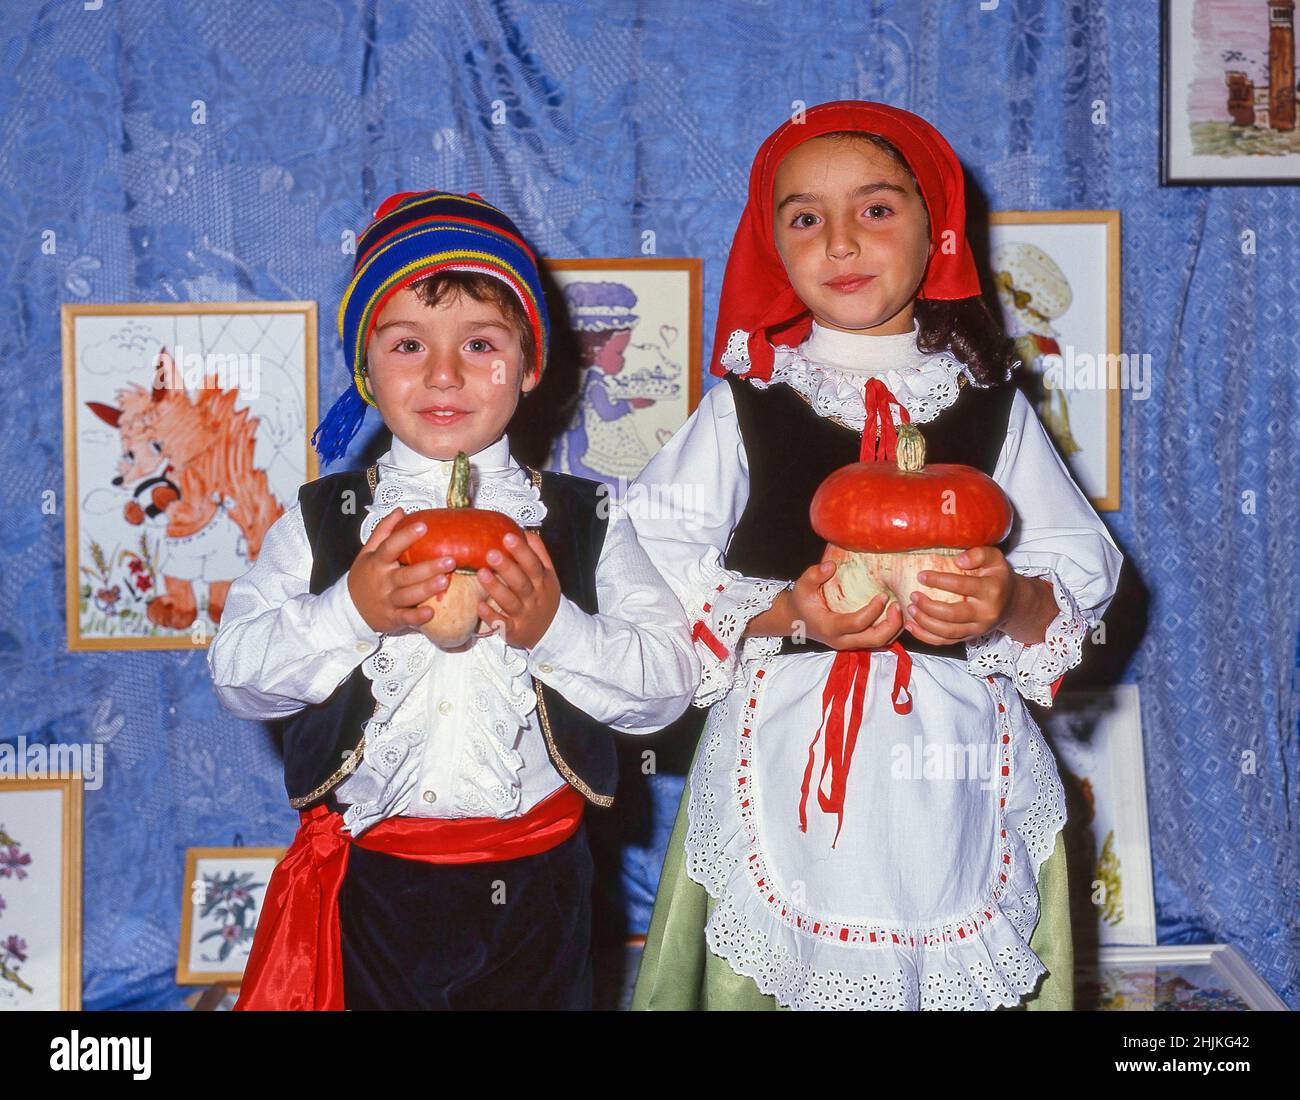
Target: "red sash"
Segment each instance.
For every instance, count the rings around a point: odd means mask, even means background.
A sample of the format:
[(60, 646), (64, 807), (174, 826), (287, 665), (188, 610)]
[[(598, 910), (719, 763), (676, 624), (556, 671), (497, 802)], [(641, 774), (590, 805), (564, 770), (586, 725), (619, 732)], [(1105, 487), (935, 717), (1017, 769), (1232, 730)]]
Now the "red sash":
[(536, 854), (557, 846), (575, 833), (582, 819), (585, 801), (568, 783), (524, 815), (516, 818), (433, 819), (402, 817), (384, 819), (355, 839), (342, 828), (342, 816), (320, 804), (300, 814), (301, 825), (289, 850), (273, 871), (265, 896), (235, 1010), (343, 1010), (344, 1002), (338, 899), (351, 845), (422, 862), (454, 864), (509, 860)]

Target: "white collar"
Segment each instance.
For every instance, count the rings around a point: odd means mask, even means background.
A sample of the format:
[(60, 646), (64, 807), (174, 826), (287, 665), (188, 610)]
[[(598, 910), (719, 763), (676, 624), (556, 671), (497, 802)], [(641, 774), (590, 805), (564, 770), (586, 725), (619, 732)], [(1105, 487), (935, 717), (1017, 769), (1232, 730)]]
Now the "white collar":
[[(881, 337), (826, 329), (814, 323), (809, 337), (799, 346), (773, 345), (773, 362), (770, 380), (748, 379), (759, 390), (782, 382), (800, 393), (819, 416), (835, 418), (861, 432), (865, 419), (865, 388), (869, 376), (878, 378), (907, 410), (912, 423), (923, 423), (934, 419), (957, 399), (962, 375), (969, 382), (973, 380), (967, 367), (951, 353), (924, 354), (916, 346), (917, 322), (912, 333)], [(747, 375), (751, 366), (747, 347), (748, 331), (734, 330), (719, 361), (728, 372)], [(816, 336), (817, 358), (810, 353)], [(880, 362), (891, 354), (893, 362)], [(846, 362), (857, 366), (840, 366)]]
[(888, 370), (899, 370), (919, 363), (926, 356), (918, 349), (919, 320), (914, 318), (912, 331), (891, 335), (876, 335), (868, 333), (846, 332), (828, 328), (813, 320), (809, 335), (800, 347), (804, 355), (815, 362), (853, 373), (882, 373)]
[[(444, 483), (449, 480), (453, 461), (431, 458), (413, 448), (394, 435), (391, 449), (377, 461), (380, 467), (406, 477), (423, 478), (427, 476)], [(498, 477), (521, 469), (510, 453), (508, 437), (504, 436), (469, 456), (472, 471), (479, 476)]]
[[(371, 513), (362, 524), (363, 544), (379, 520), (398, 505), (408, 512), (419, 509), (444, 507), (453, 461), (430, 458), (404, 443), (394, 435), (392, 447), (378, 460), (379, 474), (374, 503), (368, 507)], [(504, 437), (469, 456), (471, 469), (471, 499), (474, 507), (500, 511), (510, 516), (523, 527), (538, 527), (546, 513), (538, 488), (510, 453), (508, 439)]]

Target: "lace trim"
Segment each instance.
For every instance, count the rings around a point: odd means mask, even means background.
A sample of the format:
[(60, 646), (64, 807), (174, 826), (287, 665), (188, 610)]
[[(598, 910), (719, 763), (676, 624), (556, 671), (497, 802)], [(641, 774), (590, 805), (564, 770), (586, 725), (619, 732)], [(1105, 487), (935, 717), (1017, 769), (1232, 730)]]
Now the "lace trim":
[(755, 813), (758, 797), (745, 746), (753, 730), (766, 671), (761, 663), (751, 670), (743, 690), (731, 693), (713, 709), (691, 778), (685, 864), (687, 873), (717, 901), (705, 931), (709, 948), (782, 1004), (797, 1009), (985, 1009), (1013, 1005), (1034, 989), (1045, 968), (1027, 944), (1038, 919), (1037, 873), (1065, 819), (1064, 792), (1041, 737), (1026, 713), (1025, 741), (1033, 796), (1023, 813), (1006, 807), (1024, 803), (1025, 783), (1013, 794), (1020, 737), (1015, 736), (1000, 684), (991, 675), (985, 682), (997, 711), (1001, 745), (998, 830), (998, 874), (985, 901), (959, 920), (926, 927), (828, 922), (794, 904), (771, 880), (757, 834)]
[(722, 569), (716, 549), (710, 562), (706, 560), (704, 568), (711, 574), (712, 587), (707, 596), (694, 598), (686, 609), (696, 649), (701, 661), (701, 679), (692, 702), (694, 706), (705, 708), (711, 706), (728, 693), (735, 683), (738, 670), (753, 657), (767, 651), (768, 645), (751, 647), (751, 643), (775, 643), (780, 648), (781, 638), (741, 638), (749, 621), (770, 607), (780, 592), (790, 586), (789, 582), (750, 578)]
[[(426, 705), (403, 707), (440, 652), (419, 631), (382, 636), (379, 649), (361, 664), (377, 705), (365, 727), (366, 759), (338, 790), (339, 800), (351, 803), (344, 814), (344, 827), (356, 835), (401, 809), (414, 792), (421, 771), (430, 717)], [(537, 701), (524, 655), (494, 635), (474, 639), (468, 651), (473, 661), (473, 687), (470, 693), (469, 720), (458, 734), (461, 740), (452, 816), (506, 816), (519, 810), (523, 759), (516, 748), (521, 728), (529, 726)], [(408, 512), (439, 506), (436, 487), (407, 477), (389, 475), (380, 481), (360, 532), (364, 544), (380, 521), (397, 506)], [(522, 524), (538, 525), (546, 514), (535, 486), (509, 487), (510, 492), (493, 492), (496, 480), (482, 482), (475, 497), (476, 507), (513, 501), (512, 509), (501, 508)]]
[[(541, 501), (540, 491), (520, 470), (519, 481), (512, 478), (488, 478), (474, 481), (471, 486), (471, 497), (475, 507), (502, 512), (524, 527), (540, 525), (545, 515), (545, 508)], [(371, 509), (378, 509), (385, 514), (400, 505), (408, 513), (422, 509), (445, 507), (449, 477), (432, 472), (419, 478), (385, 469), (379, 482)]]
[[(774, 345), (774, 360), (770, 380), (748, 379), (757, 388), (764, 389), (773, 384), (785, 383), (803, 396), (819, 416), (837, 418), (859, 432), (865, 424), (865, 385), (868, 377), (878, 377), (907, 409), (912, 423), (924, 423), (932, 420), (957, 400), (963, 379), (973, 383), (973, 377), (965, 365), (949, 353), (922, 355), (915, 362), (868, 375), (813, 361), (806, 356), (801, 347)], [(722, 366), (732, 373), (746, 374), (751, 368), (747, 347), (748, 333), (737, 329), (731, 336), (720, 360)]]
[(967, 642), (967, 669), (977, 676), (1000, 675), (1009, 678), (1023, 697), (1046, 707), (1052, 706), (1052, 684), (1081, 661), (1084, 639), (1089, 625), (1073, 596), (1052, 569), (1026, 566), (1015, 570), (1022, 575), (1050, 579), (1059, 612), (1048, 626), (1043, 642), (1025, 645), (1000, 630), (995, 630)]

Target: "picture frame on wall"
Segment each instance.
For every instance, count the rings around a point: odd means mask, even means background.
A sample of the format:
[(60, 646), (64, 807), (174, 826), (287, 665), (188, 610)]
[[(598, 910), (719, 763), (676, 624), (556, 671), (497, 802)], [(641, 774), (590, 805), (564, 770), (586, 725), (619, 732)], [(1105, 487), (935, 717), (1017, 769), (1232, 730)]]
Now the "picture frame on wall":
[(989, 214), (990, 265), (1007, 334), (1012, 338), (1032, 405), (1078, 485), (1098, 512), (1120, 509), (1121, 451), (1121, 394), (1127, 391), (1138, 400), (1150, 393), (1151, 355), (1126, 354), (1121, 347), (1121, 240), (1119, 210), (1070, 210), (1066, 211), (1007, 211)]
[(1234, 946), (1220, 944), (1193, 944), (1143, 947), (1103, 947), (1094, 962), (1076, 967), (1076, 1010), (1104, 1011), (1287, 1011), (1287, 1006)]
[(68, 1011), (81, 1009), (83, 801), (80, 775), (58, 778), (0, 778), (0, 1011)]
[(1295, 10), (1292, 0), (1163, 0), (1161, 66), (1162, 116), (1161, 184), (1165, 186), (1284, 185), (1300, 183), (1300, 109), (1297, 104)]
[(1085, 960), (1100, 946), (1148, 946), (1156, 944), (1156, 921), (1139, 689), (1134, 683), (1096, 691), (1061, 691), (1039, 723), (1056, 756), (1067, 795), (1067, 822), (1064, 828), (1067, 860), (1071, 870), (1071, 918), (1075, 931), (1076, 953)]
[(63, 305), (62, 314), (67, 643), (69, 650), (180, 649), (206, 645), (215, 632), (230, 582), (248, 570), (271, 524), (295, 501), (299, 486), (318, 477), (317, 457), (310, 445), (317, 409), (317, 305), (308, 301)]
[(591, 259), (550, 259), (544, 265), (564, 297), (564, 309), (581, 362), (577, 401), (566, 427), (555, 442), (550, 467), (610, 484), (615, 498), (698, 406), (701, 394), (702, 259), (642, 257)]
[(182, 906), (182, 921), (176, 976), (177, 985), (236, 985), (241, 982), (270, 876), (286, 848), (202, 847), (187, 849)]

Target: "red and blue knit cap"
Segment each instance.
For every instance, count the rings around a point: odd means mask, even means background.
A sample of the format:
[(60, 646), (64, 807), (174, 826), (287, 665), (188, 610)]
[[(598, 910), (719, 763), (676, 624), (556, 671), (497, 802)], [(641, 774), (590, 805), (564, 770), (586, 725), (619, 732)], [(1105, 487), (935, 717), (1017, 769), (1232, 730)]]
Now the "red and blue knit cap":
[(342, 456), (364, 420), (367, 405), (376, 406), (367, 381), (366, 347), (379, 313), (392, 295), (408, 285), (443, 271), (473, 272), (499, 278), (517, 294), (533, 331), (536, 360), (533, 367), (539, 379), (545, 367), (550, 328), (536, 258), (511, 219), (473, 192), (463, 195), (434, 191), (395, 193), (376, 209), (373, 222), (359, 236), (353, 275), (340, 303), (338, 325), (354, 384), (338, 398), (310, 439), (324, 461), (331, 462)]

